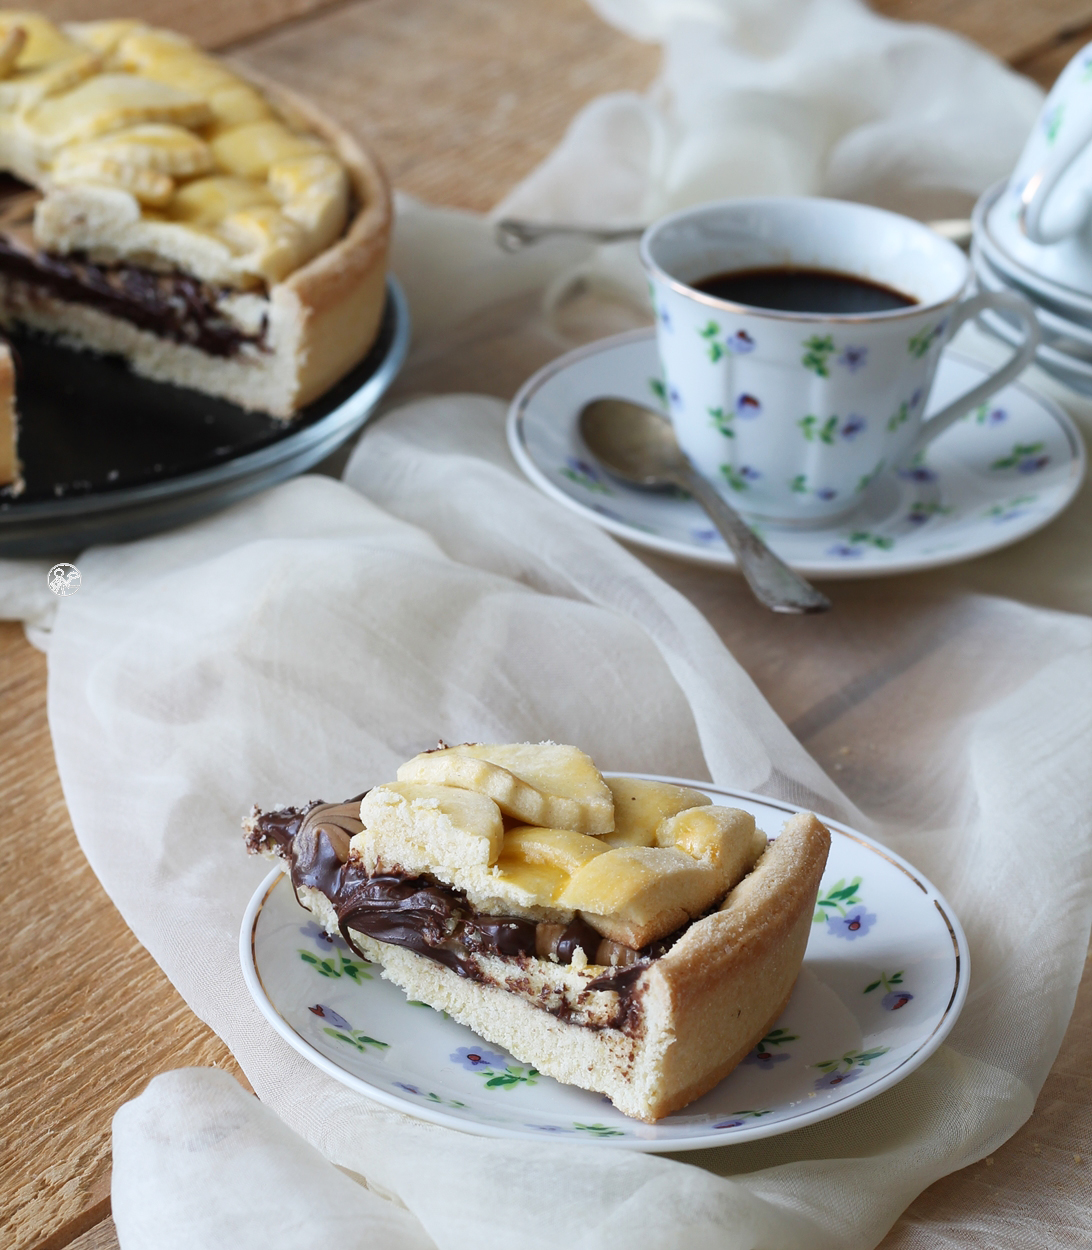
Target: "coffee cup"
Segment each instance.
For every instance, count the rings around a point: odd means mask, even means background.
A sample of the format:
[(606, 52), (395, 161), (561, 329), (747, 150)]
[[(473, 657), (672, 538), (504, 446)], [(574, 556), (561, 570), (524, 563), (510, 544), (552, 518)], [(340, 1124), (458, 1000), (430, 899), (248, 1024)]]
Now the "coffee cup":
[[(1009, 191), (1016, 201), (1016, 221), (1025, 236), (1034, 244), (1050, 246), (1086, 232), (1092, 221), (1092, 44), (1087, 45), (1072, 58), (1051, 89), (1009, 182)], [(1088, 236), (1082, 240), (1085, 252), (1092, 250)]]
[[(966, 298), (970, 265), (959, 248), (919, 222), (867, 205), (806, 197), (761, 197), (712, 203), (677, 212), (652, 225), (641, 240), (641, 257), (650, 282), (668, 409), (680, 444), (698, 471), (740, 511), (770, 523), (820, 524), (850, 513), (883, 471), (909, 461), (946, 428), (1020, 373), (1033, 357), (1039, 336), (1031, 304), (1012, 292), (988, 292)], [(1014, 314), (1023, 322), (1024, 341), (1008, 362), (940, 411), (924, 417), (941, 350), (960, 325), (988, 307)]]
[(994, 197), (983, 224), (986, 241), (1001, 252), (999, 264), (1007, 270), (1011, 261), (1073, 292), (1092, 294), (1092, 43), (1074, 56), (1051, 89), (1002, 193)]

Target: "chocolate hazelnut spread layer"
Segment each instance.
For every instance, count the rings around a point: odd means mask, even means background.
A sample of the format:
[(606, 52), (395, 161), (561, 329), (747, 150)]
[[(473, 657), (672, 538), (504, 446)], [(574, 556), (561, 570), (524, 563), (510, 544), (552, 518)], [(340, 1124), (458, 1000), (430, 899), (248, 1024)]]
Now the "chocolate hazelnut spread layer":
[(358, 952), (353, 931), (393, 945), (406, 947), (471, 979), (481, 979), (474, 956), (491, 955), (514, 959), (534, 957), (568, 965), (581, 953), (584, 963), (604, 966), (604, 972), (588, 984), (590, 989), (623, 991), (682, 934), (677, 932), (639, 951), (604, 938), (579, 915), (566, 925), (538, 922), (519, 916), (481, 914), (469, 903), (464, 892), (423, 873), (411, 874), (388, 870), (372, 874), (350, 856), (349, 841), (362, 830), (359, 796), (338, 805), (314, 801), (303, 807), (252, 813), (246, 827), (246, 843), (251, 852), (273, 851), (288, 862), (294, 889), (315, 888), (332, 903), (344, 938)]
[(45, 292), (72, 302), (85, 304), (124, 319), (158, 336), (195, 347), (213, 357), (233, 357), (245, 343), (262, 345), (265, 333), (246, 334), (217, 310), (217, 299), (222, 294), (183, 274), (155, 272), (128, 265), (102, 267), (82, 258), (53, 256), (40, 252), (27, 254), (13, 247), (10, 240), (0, 235), (0, 272)]
[(81, 255), (54, 255), (35, 247), (31, 226), (34, 208), (41, 194), (10, 176), (0, 178), (0, 273), (44, 294), (93, 307), (126, 320), (160, 337), (187, 344), (215, 357), (232, 357), (246, 342), (261, 346), (265, 337), (265, 325), (256, 333), (247, 333), (221, 313), (217, 304), (232, 293), (179, 272), (161, 272), (131, 264), (98, 265)]

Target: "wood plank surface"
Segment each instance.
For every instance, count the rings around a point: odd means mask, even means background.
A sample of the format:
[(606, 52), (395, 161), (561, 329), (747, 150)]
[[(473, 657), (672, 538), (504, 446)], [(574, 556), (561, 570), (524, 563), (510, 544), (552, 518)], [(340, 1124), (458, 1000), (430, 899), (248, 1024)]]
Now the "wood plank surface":
[(112, 17), (132, 17), (181, 32), (209, 48), (219, 47), (337, 4), (340, 0), (233, 0), (218, 4), (203, 0), (122, 0), (115, 4), (95, 0), (41, 0), (36, 4), (24, 6), (39, 11), (56, 21), (86, 21)]
[[(113, 1112), (159, 1071), (189, 1064), (218, 1064), (238, 1073), (223, 1044), (194, 1017), (118, 916), (78, 850), (60, 790), (45, 718), (45, 661), (12, 625), (0, 625), (0, 866), (9, 885), (0, 929), (6, 956), (0, 976), (0, 1081), (5, 1089), (3, 1183), (0, 1193), (0, 1245), (16, 1250), (104, 1250), (117, 1244), (108, 1217), (109, 1125)], [(214, 6), (209, 0), (134, 0), (108, 8), (95, 0), (50, 0), (41, 7), (61, 18), (130, 14), (179, 28), (208, 46), (226, 45), (243, 61), (312, 96), (377, 149), (399, 187), (431, 201), (480, 211), (490, 207), (555, 145), (578, 107), (608, 89), (643, 89), (657, 72), (658, 50), (629, 40), (602, 24), (581, 0), (369, 0), (330, 5), (326, 0), (243, 0)], [(1074, 1021), (1032, 1121), (987, 1163), (942, 1180), (918, 1200), (888, 1238), (884, 1250), (911, 1250), (919, 1227), (939, 1217), (957, 1226), (1005, 1192), (1007, 1200), (1032, 1202), (1036, 1161), (1047, 1151), (1072, 1151), (1073, 1105), (1088, 1106), (1092, 1019), (1092, 977), (1086, 975)], [(1092, 33), (1092, 0), (878, 0), (876, 8), (894, 17), (936, 22), (976, 39), (1046, 83)], [(43, 917), (32, 886), (18, 870), (29, 847), (47, 843), (63, 848), (52, 869), (67, 902)], [(1073, 1184), (1086, 1183), (1088, 1173), (1073, 1163)]]
[(519, 0), (368, 0), (348, 5), (250, 43), (238, 50), (239, 60), (313, 98), (374, 149), (397, 187), (430, 202), (480, 211), (487, 211), (554, 148), (578, 108), (606, 91), (646, 88), (658, 70), (659, 49), (626, 38), (600, 21), (582, 0), (552, 0), (547, 6)]
[[(5, 882), (2, 933), (5, 972), (0, 983), (0, 1086), (4, 1091), (3, 1203), (0, 1212), (0, 1244), (5, 1250), (62, 1245), (107, 1214), (109, 1191), (109, 1128), (114, 1109), (138, 1093), (155, 1073), (182, 1066), (215, 1065), (242, 1076), (225, 1045), (192, 1014), (146, 951), (137, 943), (97, 881), (75, 840), (54, 762), (46, 719), (46, 658), (28, 645), (18, 625), (0, 622), (0, 746), (3, 835), (0, 839), (0, 878)], [(46, 889), (53, 905), (42, 904)]]
[(1060, 32), (1058, 36), (1030, 53), (1013, 61), (1014, 67), (1048, 89), (1068, 63), (1084, 46), (1092, 41), (1092, 22), (1074, 29), (1070, 32)]
[(1092, 0), (872, 0), (872, 8), (888, 16), (911, 22), (926, 22), (950, 29), (986, 47), (1002, 59), (1012, 62), (1026, 60), (1051, 46), (1059, 39), (1092, 25)]
[(115, 1228), (112, 1218), (106, 1217), (68, 1243), (70, 1250), (118, 1250), (119, 1245)]

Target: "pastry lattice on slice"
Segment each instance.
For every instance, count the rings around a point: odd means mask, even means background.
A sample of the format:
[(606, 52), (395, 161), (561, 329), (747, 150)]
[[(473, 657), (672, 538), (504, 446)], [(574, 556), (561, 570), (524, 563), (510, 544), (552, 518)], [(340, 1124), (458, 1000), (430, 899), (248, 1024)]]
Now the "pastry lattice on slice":
[(419, 755), (398, 768), (397, 777), (399, 782), (433, 782), (478, 792), (492, 798), (504, 816), (530, 824), (569, 829), (590, 834), (609, 833), (614, 827), (613, 797), (610, 789), (588, 755), (574, 747), (552, 743), (495, 745), (471, 744), (440, 748)]
[[(785, 1007), (802, 962), (830, 835), (812, 814), (789, 818), (777, 840), (770, 843), (747, 812), (716, 805), (691, 788), (630, 778), (603, 779), (586, 754), (547, 743), (452, 747), (417, 757), (399, 770), (399, 778), (347, 803), (253, 812), (244, 823), (249, 850), (286, 859), (298, 900), (416, 1000), (431, 1004), (549, 1076), (606, 1095), (626, 1114), (652, 1122), (682, 1107), (716, 1085), (766, 1033)], [(522, 812), (568, 812), (571, 827), (524, 823)]]
[(124, 356), (135, 371), (287, 419), (326, 390), (365, 356), (378, 331), (384, 302), (390, 211), (387, 183), (374, 161), (346, 133), (288, 92), (243, 77), (180, 36), (129, 20), (57, 25), (33, 13), (0, 11), (0, 292), (0, 322), (49, 333), (68, 345)]

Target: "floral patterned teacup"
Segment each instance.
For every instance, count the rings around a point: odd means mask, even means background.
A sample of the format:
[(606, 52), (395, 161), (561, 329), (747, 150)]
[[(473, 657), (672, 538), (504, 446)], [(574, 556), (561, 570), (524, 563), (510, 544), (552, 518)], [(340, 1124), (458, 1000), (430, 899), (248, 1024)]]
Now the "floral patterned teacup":
[(988, 214), (987, 228), (995, 244), (1008, 256), (1051, 281), (1082, 293), (1092, 292), (1092, 43), (1075, 55), (1052, 87), (1002, 195), (997, 196)]
[[(986, 293), (962, 300), (969, 276), (968, 260), (956, 246), (918, 222), (872, 207), (824, 199), (771, 197), (733, 200), (684, 210), (654, 224), (642, 238), (641, 255), (650, 280), (667, 403), (679, 442), (695, 466), (739, 510), (770, 522), (820, 523), (852, 511), (885, 468), (907, 461), (963, 414), (1010, 381), (1031, 361), (1039, 337), (1031, 305), (1012, 292)], [(890, 312), (819, 314), (778, 311), (728, 302), (695, 289), (693, 284), (717, 273), (773, 267), (796, 267), (837, 271), (893, 288), (916, 302)], [(1009, 362), (929, 420), (923, 417), (941, 349), (959, 325), (985, 308), (1002, 308), (1023, 318), (1026, 339)]]
[[(1009, 192), (1018, 198), (1017, 223), (1028, 239), (1039, 245), (1054, 244), (1085, 231), (1092, 222), (1092, 191), (1088, 182), (1092, 168), (1092, 44), (1086, 45), (1074, 56), (1055, 83), (1028, 138), (1009, 185)], [(1085, 277), (1090, 263), (1087, 234), (1083, 242)]]

